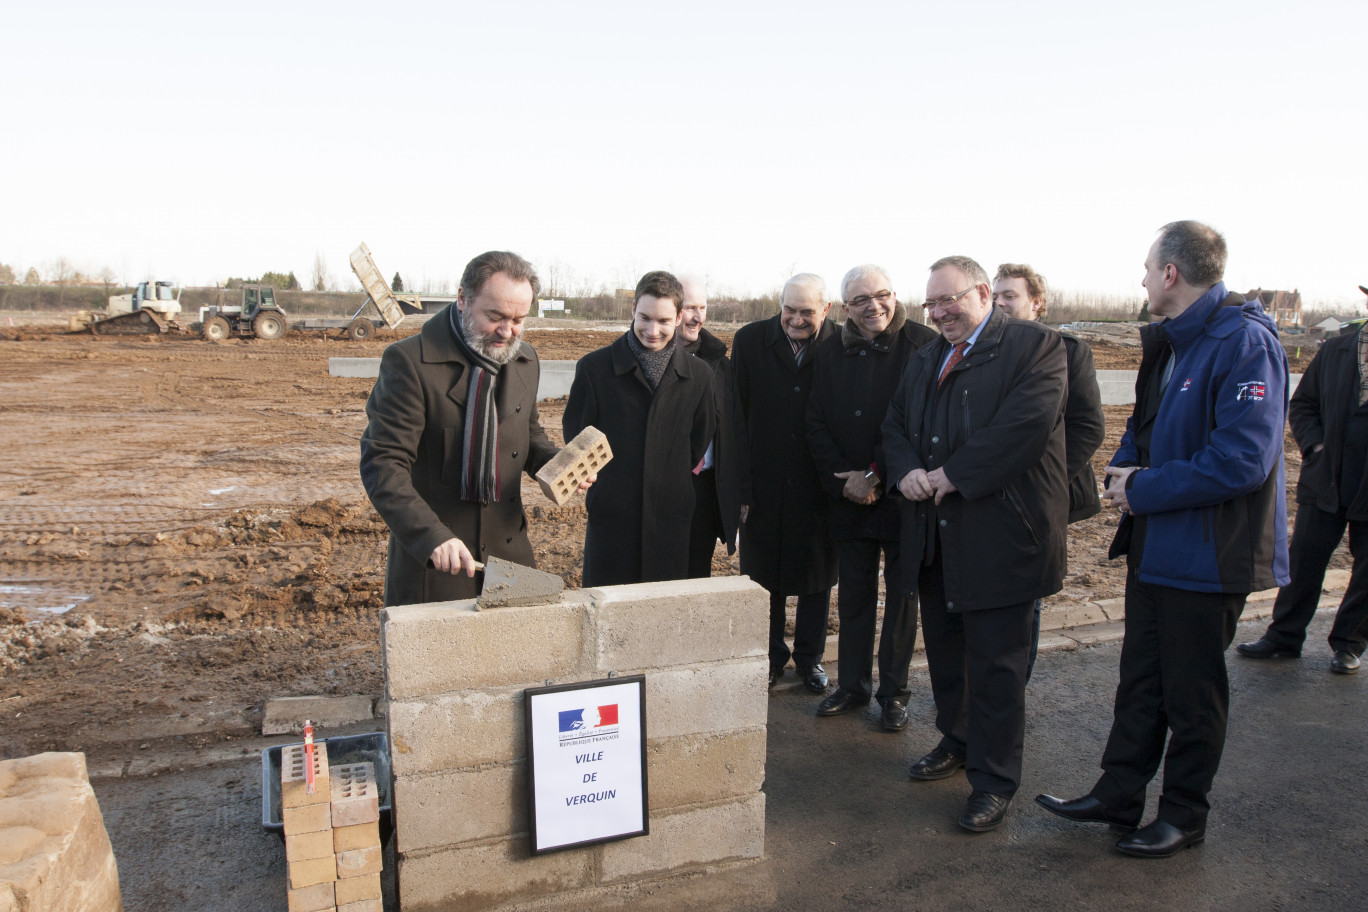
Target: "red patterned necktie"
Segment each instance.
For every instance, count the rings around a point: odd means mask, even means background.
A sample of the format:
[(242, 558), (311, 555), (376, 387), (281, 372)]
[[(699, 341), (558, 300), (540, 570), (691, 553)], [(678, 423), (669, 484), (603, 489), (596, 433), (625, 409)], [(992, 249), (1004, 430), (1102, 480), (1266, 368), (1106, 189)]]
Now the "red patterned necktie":
[(943, 384), (946, 377), (949, 373), (963, 358), (968, 346), (968, 342), (961, 342), (954, 345), (953, 350), (939, 376), (938, 383), (938, 387)]

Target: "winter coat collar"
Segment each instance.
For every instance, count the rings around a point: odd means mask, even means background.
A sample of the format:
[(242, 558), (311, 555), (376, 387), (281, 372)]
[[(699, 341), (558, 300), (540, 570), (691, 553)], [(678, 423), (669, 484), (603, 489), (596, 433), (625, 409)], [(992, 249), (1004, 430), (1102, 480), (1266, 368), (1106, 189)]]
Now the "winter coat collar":
[(888, 327), (871, 340), (865, 338), (855, 325), (853, 319), (848, 319), (840, 330), (842, 346), (848, 353), (866, 347), (881, 352), (888, 352), (894, 344), (897, 335), (903, 328), (908, 316), (906, 306), (899, 302), (896, 306)]

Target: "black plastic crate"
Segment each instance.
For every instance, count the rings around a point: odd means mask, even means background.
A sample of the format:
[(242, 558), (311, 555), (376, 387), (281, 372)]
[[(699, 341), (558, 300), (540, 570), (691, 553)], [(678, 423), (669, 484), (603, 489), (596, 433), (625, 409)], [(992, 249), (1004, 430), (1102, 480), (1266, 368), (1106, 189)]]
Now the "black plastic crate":
[[(393, 828), (390, 763), (386, 735), (383, 731), (315, 740), (315, 749), (325, 747), (330, 767), (348, 764), (368, 762), (374, 764), (380, 815), (380, 833), (382, 844), (387, 842)], [(261, 753), (262, 777), (262, 827), (284, 838), (281, 802), (281, 773), (283, 748), (292, 746), (288, 744), (263, 749)]]

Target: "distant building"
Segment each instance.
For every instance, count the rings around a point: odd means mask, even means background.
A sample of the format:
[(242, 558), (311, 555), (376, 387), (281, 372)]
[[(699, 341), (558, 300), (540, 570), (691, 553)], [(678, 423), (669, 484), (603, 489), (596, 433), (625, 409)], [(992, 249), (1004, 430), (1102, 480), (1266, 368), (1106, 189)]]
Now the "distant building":
[(1249, 291), (1245, 296), (1246, 300), (1252, 300), (1257, 297), (1262, 303), (1265, 310), (1275, 321), (1279, 328), (1302, 327), (1302, 301), (1299, 291), (1267, 290), (1257, 289)]
[(1343, 323), (1339, 318), (1331, 316), (1324, 319), (1316, 324), (1313, 328), (1321, 330), (1328, 334), (1334, 333), (1338, 331)]

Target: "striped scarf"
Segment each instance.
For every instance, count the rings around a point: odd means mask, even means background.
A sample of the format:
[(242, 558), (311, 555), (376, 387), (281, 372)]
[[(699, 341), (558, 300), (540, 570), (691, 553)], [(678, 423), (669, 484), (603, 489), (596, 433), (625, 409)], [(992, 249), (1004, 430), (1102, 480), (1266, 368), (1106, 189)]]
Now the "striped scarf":
[(500, 499), (500, 480), (498, 468), (498, 418), (496, 402), (496, 387), (501, 365), (476, 352), (467, 342), (457, 306), (453, 303), (448, 308), (450, 325), (456, 342), (470, 362), (470, 368), (462, 445), (461, 500), (483, 504)]

